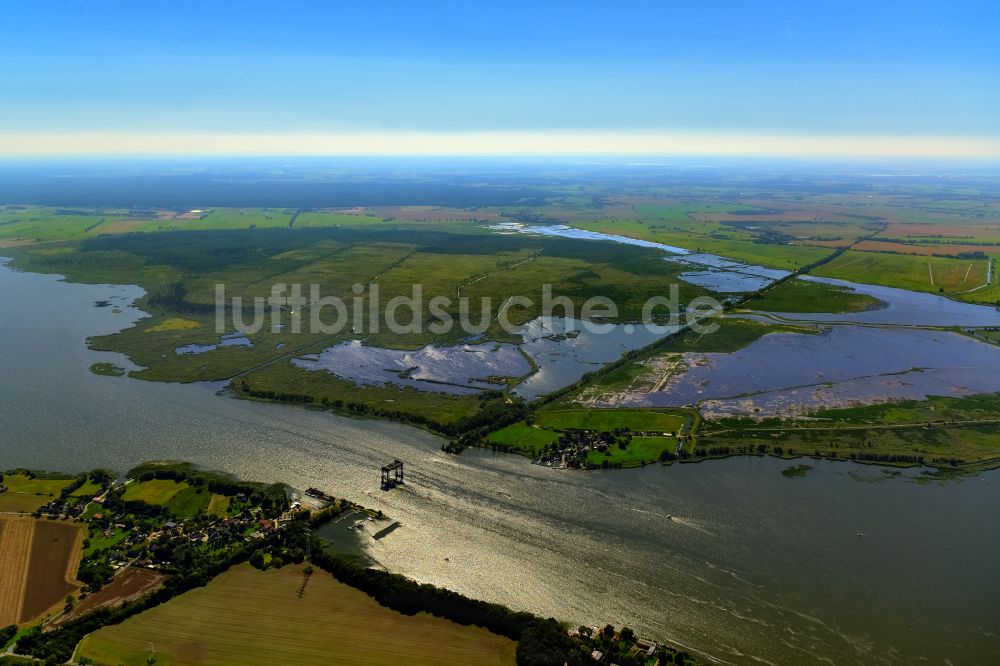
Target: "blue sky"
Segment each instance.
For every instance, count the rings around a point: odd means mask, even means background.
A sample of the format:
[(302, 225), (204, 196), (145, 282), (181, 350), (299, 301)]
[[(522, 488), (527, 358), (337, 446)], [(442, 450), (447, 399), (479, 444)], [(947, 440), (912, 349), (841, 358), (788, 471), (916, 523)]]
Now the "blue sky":
[(4, 0), (0, 5), (0, 78), (3, 82), (0, 131), (7, 136), (78, 133), (115, 133), (120, 135), (226, 133), (246, 135), (388, 133), (668, 133), (672, 135), (890, 136), (1000, 139), (1000, 2), (671, 2), (382, 2), (209, 2)]

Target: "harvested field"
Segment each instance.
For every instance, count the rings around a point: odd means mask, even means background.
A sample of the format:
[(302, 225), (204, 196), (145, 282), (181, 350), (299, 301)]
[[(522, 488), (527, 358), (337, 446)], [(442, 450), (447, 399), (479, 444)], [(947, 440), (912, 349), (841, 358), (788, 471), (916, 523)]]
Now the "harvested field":
[(25, 622), (43, 614), (56, 604), (61, 604), (67, 595), (78, 590), (80, 586), (75, 580), (75, 574), (82, 556), (83, 527), (79, 524), (42, 520), (37, 520), (35, 526), (30, 555), (26, 591), (21, 611), (21, 621)]
[(424, 614), (406, 616), (381, 606), (366, 594), (343, 584), (319, 569), (310, 577), (303, 597), (298, 596), (305, 577), (302, 565), (263, 572), (241, 564), (218, 576), (205, 587), (196, 589), (114, 626), (105, 627), (84, 638), (77, 650), (76, 661), (85, 658), (96, 664), (147, 663), (152, 643), (158, 665), (181, 664), (263, 666), (278, 664), (483, 664), (514, 664), (516, 643), (477, 627), (466, 627)]
[(35, 522), (29, 518), (0, 518), (0, 627), (17, 623), (19, 619), (26, 586), (27, 572), (29, 560), (26, 554), (30, 551)]
[(80, 588), (74, 577), (82, 554), (83, 529), (80, 524), (16, 517), (0, 517), (0, 626), (28, 622), (63, 602), (66, 596)]
[(140, 598), (151, 593), (163, 585), (169, 576), (157, 571), (134, 567), (127, 567), (116, 576), (113, 581), (95, 593), (90, 595), (79, 601), (71, 612), (60, 617), (49, 625), (46, 629), (53, 629), (65, 623), (83, 616), (95, 611), (107, 608), (115, 608), (123, 604)]

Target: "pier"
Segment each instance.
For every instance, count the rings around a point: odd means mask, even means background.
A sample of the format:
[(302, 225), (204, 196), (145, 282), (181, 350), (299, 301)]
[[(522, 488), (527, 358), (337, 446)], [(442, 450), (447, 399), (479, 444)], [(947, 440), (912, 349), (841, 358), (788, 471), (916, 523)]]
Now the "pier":
[(391, 463), (381, 468), (381, 489), (388, 490), (404, 483), (404, 463), (398, 459)]

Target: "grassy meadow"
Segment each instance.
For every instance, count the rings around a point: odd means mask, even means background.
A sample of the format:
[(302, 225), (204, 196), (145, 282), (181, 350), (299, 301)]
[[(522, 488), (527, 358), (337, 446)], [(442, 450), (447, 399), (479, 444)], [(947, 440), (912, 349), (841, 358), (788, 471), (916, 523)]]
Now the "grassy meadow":
[(642, 409), (621, 409), (575, 408), (553, 407), (555, 408), (543, 408), (536, 413), (535, 423), (542, 427), (559, 430), (570, 429), (582, 429), (606, 432), (626, 428), (634, 432), (676, 432), (684, 424), (685, 416), (675, 411), (658, 411)]
[(514, 450), (533, 457), (558, 439), (558, 434), (545, 428), (531, 426), (520, 422), (505, 427), (490, 434), (486, 440), (491, 444), (504, 445)]
[(760, 297), (749, 300), (744, 307), (750, 309), (769, 312), (806, 313), (844, 313), (864, 311), (877, 308), (880, 304), (879, 300), (867, 295), (853, 292), (847, 288), (803, 280), (787, 280), (767, 291)]
[(606, 452), (592, 450), (587, 453), (587, 462), (601, 467), (606, 463), (613, 466), (620, 466), (624, 468), (635, 467), (659, 462), (659, 458), (664, 451), (673, 453), (676, 446), (676, 441), (667, 437), (634, 437), (625, 450), (617, 446), (610, 446)]
[(63, 489), (72, 484), (73, 480), (48, 476), (35, 478), (25, 473), (4, 474), (2, 483), (7, 488), (6, 492), (0, 493), (0, 513), (30, 513), (51, 501), (61, 493)]
[(189, 488), (187, 482), (179, 482), (168, 479), (152, 479), (145, 481), (133, 482), (129, 484), (122, 496), (123, 501), (140, 501), (154, 505), (166, 505), (177, 494)]
[(868, 252), (849, 251), (811, 272), (815, 275), (918, 291), (949, 294), (976, 287), (985, 283), (987, 269), (986, 260), (977, 260), (927, 256), (889, 254)]

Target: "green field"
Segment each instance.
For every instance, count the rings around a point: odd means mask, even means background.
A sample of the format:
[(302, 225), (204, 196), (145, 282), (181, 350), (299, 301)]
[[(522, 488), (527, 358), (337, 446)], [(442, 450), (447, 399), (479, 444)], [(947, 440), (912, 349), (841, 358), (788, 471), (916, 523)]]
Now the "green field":
[(813, 275), (919, 291), (950, 294), (976, 287), (985, 283), (987, 268), (985, 260), (971, 260), (940, 257), (848, 251), (832, 261), (813, 270)]
[(0, 494), (0, 512), (21, 513), (30, 513), (58, 497), (65, 488), (73, 483), (72, 479), (41, 477), (31, 478), (27, 473), (5, 474), (2, 483), (7, 486), (7, 491)]
[(676, 446), (676, 441), (671, 438), (661, 437), (634, 437), (625, 450), (615, 446), (609, 447), (607, 453), (595, 450), (588, 451), (587, 462), (598, 466), (609, 465), (619, 465), (623, 467), (634, 467), (657, 462), (664, 451), (673, 452)]
[(166, 666), (195, 663), (205, 666), (271, 666), (275, 664), (366, 664), (489, 665), (514, 664), (516, 643), (477, 627), (465, 627), (425, 614), (406, 616), (381, 606), (366, 594), (336, 581), (326, 572), (316, 571), (308, 580), (303, 597), (298, 594), (304, 579), (302, 565), (262, 572), (241, 564), (215, 578), (203, 588), (197, 588), (121, 623), (102, 628), (82, 640), (74, 660), (106, 665), (147, 663), (153, 648), (156, 664)]
[(76, 497), (91, 497), (100, 491), (102, 487), (101, 485), (90, 480), (88, 480), (81, 486), (71, 493), (71, 496)]
[(523, 423), (515, 423), (490, 434), (487, 439), (489, 443), (505, 445), (530, 456), (535, 456), (543, 449), (558, 439), (558, 434), (546, 429), (530, 426)]
[(227, 516), (233, 498), (223, 495), (213, 494), (206, 510), (207, 515), (223, 518)]
[(669, 432), (674, 433), (683, 425), (685, 418), (683, 414), (637, 409), (592, 409), (561, 407), (541, 410), (536, 414), (535, 423), (546, 428), (561, 429), (583, 429), (603, 432), (607, 432), (626, 427), (633, 432)]
[(770, 312), (809, 313), (843, 313), (856, 312), (873, 309), (879, 306), (878, 299), (863, 294), (855, 293), (846, 288), (820, 283), (794, 279), (786, 281), (765, 292), (763, 296), (748, 301), (744, 307), (755, 310)]
[(35, 494), (49, 496), (56, 496), (65, 488), (73, 483), (72, 479), (48, 478), (38, 477), (32, 478), (24, 474), (9, 474), (3, 476), (3, 484), (7, 486), (9, 492), (14, 493)]
[(0, 208), (0, 239), (22, 240), (34, 242), (83, 238), (89, 236), (109, 220), (120, 219), (114, 214), (99, 215), (94, 211), (80, 211), (88, 214), (59, 215), (58, 209), (38, 206), (30, 206), (23, 209), (10, 209)]
[(41, 495), (8, 492), (0, 494), (0, 512), (9, 513), (30, 513), (49, 502), (52, 498), (47, 495)]
[(189, 519), (194, 518), (206, 512), (213, 495), (200, 486), (182, 488), (171, 496), (164, 506), (180, 519)]
[(175, 495), (188, 488), (188, 484), (167, 479), (151, 479), (151, 480), (135, 482), (129, 484), (122, 496), (123, 501), (140, 501), (154, 505), (167, 505)]

